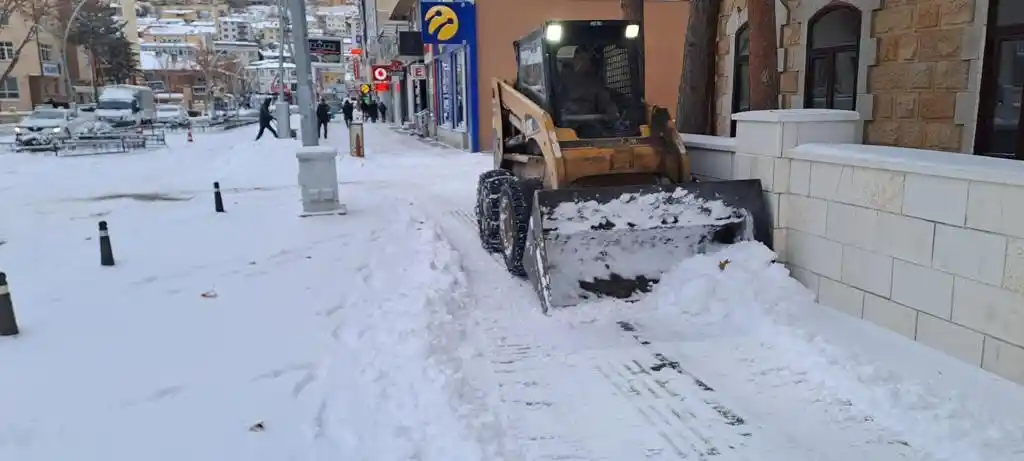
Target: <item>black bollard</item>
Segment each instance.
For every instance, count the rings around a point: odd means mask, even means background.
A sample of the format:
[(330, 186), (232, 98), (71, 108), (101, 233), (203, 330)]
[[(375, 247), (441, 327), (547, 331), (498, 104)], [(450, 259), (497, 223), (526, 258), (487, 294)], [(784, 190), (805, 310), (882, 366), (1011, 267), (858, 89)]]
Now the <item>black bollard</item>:
[(0, 272), (0, 336), (11, 336), (18, 335), (19, 333), (11, 296), (5, 273)]
[(221, 213), (225, 212), (220, 186), (219, 182), (213, 182), (214, 192), (215, 212)]
[(112, 250), (112, 247), (109, 234), (108, 225), (106, 221), (99, 221), (99, 238), (101, 262), (101, 266), (115, 266), (115, 261)]

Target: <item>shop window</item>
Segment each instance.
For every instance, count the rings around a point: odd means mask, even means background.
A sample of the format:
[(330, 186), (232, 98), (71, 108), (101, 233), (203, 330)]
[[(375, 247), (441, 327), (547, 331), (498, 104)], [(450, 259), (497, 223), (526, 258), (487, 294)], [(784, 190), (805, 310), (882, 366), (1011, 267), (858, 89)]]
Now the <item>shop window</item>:
[(454, 92), (455, 98), (455, 127), (459, 129), (466, 129), (466, 107), (465, 62), (466, 58), (465, 49), (455, 52), (455, 75), (454, 80), (456, 88)]
[[(735, 33), (733, 78), (732, 109), (731, 113), (734, 114), (750, 110), (750, 91), (749, 68), (749, 25), (745, 24)], [(730, 136), (735, 136), (736, 124), (735, 120), (730, 122)]]
[(450, 55), (443, 57), (440, 61), (441, 64), (438, 69), (439, 75), (438, 81), (440, 82), (440, 96), (441, 108), (440, 113), (441, 117), (440, 122), (441, 126), (449, 129), (453, 127), (453, 90), (451, 62)]
[(805, 107), (850, 110), (855, 110), (861, 22), (861, 11), (845, 5), (821, 10), (809, 22), (808, 58), (806, 68)]
[(983, 72), (975, 150), (981, 154), (1013, 158), (1024, 159), (1024, 141), (1021, 124), (1021, 95), (1024, 88), (1024, 3), (1017, 0), (993, 0), (990, 6)]

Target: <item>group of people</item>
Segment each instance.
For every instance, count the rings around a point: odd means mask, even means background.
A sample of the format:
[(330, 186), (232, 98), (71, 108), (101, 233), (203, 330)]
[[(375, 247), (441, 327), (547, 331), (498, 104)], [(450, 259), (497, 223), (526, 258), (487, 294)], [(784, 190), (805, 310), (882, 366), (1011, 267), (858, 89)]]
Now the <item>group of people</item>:
[[(274, 137), (278, 137), (276, 130), (271, 126), (271, 122), (275, 120), (270, 108), (272, 98), (267, 98), (261, 105), (259, 113), (259, 129), (256, 140), (260, 139), (268, 129)], [(376, 123), (378, 119), (384, 120), (387, 112), (387, 106), (382, 102), (372, 100), (360, 102), (360, 108), (365, 117), (371, 122)], [(328, 124), (332, 118), (331, 109), (325, 98), (321, 98), (316, 110), (318, 133), (326, 140), (328, 132)], [(355, 105), (348, 97), (341, 105), (341, 110), (346, 126), (350, 126), (353, 121)]]

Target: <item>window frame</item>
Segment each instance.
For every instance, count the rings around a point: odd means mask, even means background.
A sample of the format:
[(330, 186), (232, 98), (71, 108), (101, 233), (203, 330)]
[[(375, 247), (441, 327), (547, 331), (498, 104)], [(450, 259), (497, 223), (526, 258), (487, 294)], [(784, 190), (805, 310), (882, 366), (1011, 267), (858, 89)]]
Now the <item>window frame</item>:
[[(826, 101), (824, 109), (833, 109), (835, 104), (835, 90), (836, 56), (842, 53), (853, 52), (856, 57), (856, 67), (858, 71), (854, 73), (852, 102), (852, 106), (849, 110), (857, 111), (857, 88), (859, 84), (860, 51), (861, 29), (863, 22), (862, 11), (852, 5), (842, 4), (836, 4), (820, 9), (807, 21), (807, 33), (806, 56), (804, 66), (804, 95), (803, 108), (812, 108), (815, 75), (812, 71), (812, 62), (817, 59), (825, 58), (826, 70)], [(857, 40), (852, 44), (818, 48), (814, 48), (813, 37), (815, 24), (829, 14), (844, 10), (855, 13), (857, 18)]]
[(1024, 23), (997, 26), (998, 9), (1002, 0), (990, 0), (986, 30), (982, 72), (977, 119), (975, 128), (974, 153), (978, 155), (1024, 160), (1024, 111), (1024, 103), (1021, 104), (1021, 111), (1018, 116), (1017, 134), (1015, 142), (1015, 150), (1010, 157), (1002, 153), (991, 152), (993, 143), (992, 131), (994, 126), (997, 104), (998, 76), (1000, 69), (998, 55), (1002, 42), (1007, 41), (1024, 40)]
[[(9, 76), (4, 80), (0, 80), (0, 100), (20, 100), (20, 83), (17, 77), (13, 76)], [(13, 82), (13, 89), (7, 84)]]
[[(741, 108), (740, 100), (742, 92), (740, 90), (744, 80), (749, 85), (749, 21), (737, 29), (734, 38), (732, 45), (734, 50), (733, 63), (733, 77), (731, 109), (731, 114), (736, 114), (742, 112)], [(747, 52), (744, 56), (739, 53), (740, 47), (740, 39), (745, 36), (747, 40)], [(730, 117), (730, 137), (735, 137), (737, 122)], [(741, 64), (745, 64), (748, 72), (741, 72)], [(749, 87), (748, 91), (747, 111), (749, 111), (750, 102), (749, 99)]]

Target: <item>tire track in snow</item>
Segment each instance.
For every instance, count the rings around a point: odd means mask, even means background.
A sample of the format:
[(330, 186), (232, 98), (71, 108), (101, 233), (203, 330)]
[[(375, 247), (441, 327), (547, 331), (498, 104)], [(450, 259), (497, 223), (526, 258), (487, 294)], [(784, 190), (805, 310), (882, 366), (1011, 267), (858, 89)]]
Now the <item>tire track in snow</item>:
[[(642, 381), (621, 373), (635, 363), (635, 372), (653, 374), (650, 368), (664, 367), (653, 353), (642, 350), (627, 358), (617, 356), (613, 349), (566, 355), (543, 341), (527, 341), (520, 332), (507, 329), (517, 322), (492, 317), (485, 331), (493, 359), (491, 363), (499, 381), (499, 391), (505, 404), (520, 410), (515, 412), (525, 421), (517, 425), (517, 440), (533, 453), (532, 459), (624, 459), (620, 457), (654, 459), (712, 459), (744, 446), (746, 438), (751, 436), (749, 428), (736, 428), (735, 419), (726, 418), (732, 413), (722, 405), (689, 396), (704, 391), (693, 385), (687, 387), (682, 376), (665, 375), (663, 379)], [(565, 414), (574, 414), (590, 403), (573, 396), (573, 389), (552, 381), (552, 362), (562, 364), (559, 374), (573, 377), (586, 376), (588, 392), (616, 400), (614, 407), (634, 412), (634, 418), (626, 418), (610, 423), (632, 428), (639, 443), (631, 448), (622, 443), (597, 440), (608, 436), (597, 432), (569, 434), (550, 424), (538, 424), (534, 421), (565, 421)], [(496, 265), (473, 273), (491, 272), (507, 286), (516, 286), (521, 302), (505, 302), (501, 310), (518, 310), (517, 315), (534, 316), (545, 322), (527, 282), (514, 279), (505, 272), (503, 261), (496, 254), (487, 254), (488, 258), (465, 258), (479, 261), (488, 259)], [(463, 253), (484, 253), (475, 239), (476, 230), (475, 217), (467, 211), (456, 208), (442, 211), (448, 218), (446, 230), (458, 242)], [(487, 301), (489, 297), (478, 294), (478, 301)], [(557, 324), (549, 323), (545, 329), (557, 329)], [(611, 407), (605, 413), (616, 413)], [(637, 391), (637, 384), (646, 391)], [(537, 430), (546, 427), (553, 430)]]

